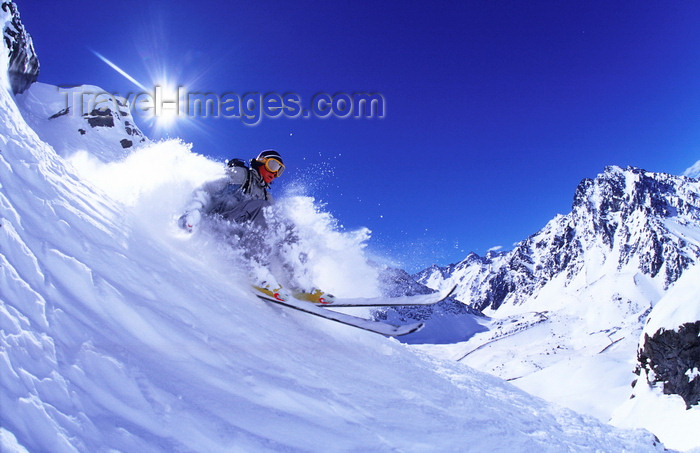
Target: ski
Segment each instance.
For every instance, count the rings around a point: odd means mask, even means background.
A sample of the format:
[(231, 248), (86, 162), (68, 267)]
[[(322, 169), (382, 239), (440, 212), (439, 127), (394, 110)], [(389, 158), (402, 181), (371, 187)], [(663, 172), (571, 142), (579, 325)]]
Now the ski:
[(403, 296), (392, 298), (383, 297), (371, 298), (334, 298), (318, 304), (327, 307), (376, 307), (399, 306), (424, 305), (432, 305), (440, 302), (451, 296), (456, 289), (456, 285), (449, 290), (441, 293), (437, 292), (429, 294), (416, 295), (410, 296)]
[(255, 292), (255, 295), (261, 299), (270, 302), (289, 308), (310, 314), (343, 324), (351, 326), (367, 331), (391, 337), (405, 335), (415, 332), (422, 328), (425, 325), (421, 322), (398, 326), (359, 317), (343, 313), (336, 312), (310, 302), (293, 299), (282, 301), (266, 295)]

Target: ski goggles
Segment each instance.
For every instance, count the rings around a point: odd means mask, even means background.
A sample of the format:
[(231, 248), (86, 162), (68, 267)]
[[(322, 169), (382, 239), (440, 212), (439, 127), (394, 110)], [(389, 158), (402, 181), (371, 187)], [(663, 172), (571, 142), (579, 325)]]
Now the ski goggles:
[(285, 167), (283, 163), (276, 159), (271, 157), (263, 160), (262, 162), (267, 170), (272, 173), (276, 175), (276, 177), (280, 177), (284, 171)]

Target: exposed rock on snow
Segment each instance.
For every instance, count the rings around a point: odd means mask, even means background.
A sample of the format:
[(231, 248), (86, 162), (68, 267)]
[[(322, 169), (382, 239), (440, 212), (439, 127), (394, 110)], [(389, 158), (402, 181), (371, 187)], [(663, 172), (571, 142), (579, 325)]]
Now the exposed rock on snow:
[(664, 394), (675, 394), (682, 397), (687, 407), (697, 406), (700, 399), (700, 328), (700, 266), (696, 266), (677, 282), (654, 308), (650, 315), (639, 344), (637, 374), (643, 373), (647, 383), (652, 386), (661, 386)]
[(129, 106), (125, 100), (108, 93), (96, 86), (86, 85), (64, 89), (48, 84), (36, 82), (23, 93), (16, 96), (16, 101), (24, 118), (42, 140), (53, 146), (57, 153), (63, 157), (69, 157), (79, 150), (90, 150), (90, 154), (105, 162), (111, 162), (125, 157), (137, 146), (150, 142), (135, 124)]
[(110, 94), (98, 87), (88, 85), (66, 89), (36, 82), (39, 72), (39, 63), (31, 37), (22, 24), (16, 3), (4, 0), (0, 6), (0, 21), (3, 25), (4, 48), (8, 53), (7, 72), (10, 88), (25, 119), (42, 140), (52, 145), (59, 154), (65, 157), (79, 150), (91, 149), (93, 155), (106, 162), (125, 157), (136, 145), (145, 144), (148, 140), (135, 124), (126, 101)]
[(26, 31), (21, 21), (17, 6), (12, 1), (3, 1), (0, 7), (4, 16), (3, 36), (6, 50), (9, 50), (9, 61), (8, 74), (12, 91), (15, 94), (24, 92), (30, 85), (36, 81), (39, 73), (39, 62), (33, 44), (31, 37)]
[(647, 371), (647, 377), (649, 385), (662, 384), (664, 394), (676, 394), (682, 397), (688, 408), (699, 403), (700, 397), (700, 347), (700, 320), (683, 324), (675, 330), (659, 330), (652, 336), (646, 334), (638, 356), (639, 365)]
[(636, 373), (640, 376), (633, 384), (632, 398), (628, 400), (615, 411), (612, 421), (618, 427), (643, 427), (652, 431), (670, 448), (684, 450), (700, 447), (700, 407), (698, 403), (700, 389), (700, 266), (695, 266), (683, 275), (654, 307), (649, 316), (640, 339), (637, 354), (638, 359)]

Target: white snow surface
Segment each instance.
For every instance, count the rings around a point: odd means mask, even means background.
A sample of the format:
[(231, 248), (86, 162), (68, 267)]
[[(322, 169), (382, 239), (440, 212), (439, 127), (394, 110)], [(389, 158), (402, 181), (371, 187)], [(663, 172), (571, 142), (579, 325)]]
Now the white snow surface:
[[(700, 432), (697, 428), (700, 424), (700, 408), (696, 405), (686, 410), (686, 402), (678, 395), (665, 395), (661, 384), (649, 388), (646, 371), (643, 370), (633, 389), (634, 398), (628, 400), (615, 410), (611, 422), (618, 427), (643, 427), (653, 431), (668, 447), (681, 450), (700, 449)], [(687, 270), (654, 307), (643, 330), (639, 344), (643, 344), (645, 335), (653, 336), (658, 330), (676, 330), (685, 323), (700, 320), (700, 265)], [(687, 374), (690, 381), (696, 376), (697, 368)]]
[[(91, 160), (92, 149), (69, 162), (28, 127), (9, 92), (0, 89), (0, 448), (3, 452), (196, 451), (200, 452), (276, 451), (660, 451), (664, 448), (645, 430), (622, 430), (540, 400), (497, 378), (453, 362), (436, 359), (396, 341), (263, 303), (248, 292), (247, 278), (233, 252), (211, 236), (181, 234), (173, 224), (190, 189), (217, 172), (217, 165), (175, 141), (147, 145), (123, 161), (101, 164)], [(310, 266), (310, 276), (335, 291), (368, 294), (376, 290), (370, 267), (361, 259), (367, 231), (340, 232), (329, 214), (320, 212), (309, 197), (289, 197), (302, 230), (308, 232), (309, 256), (328, 268), (337, 265), (341, 272), (322, 272)], [(1, 54), (0, 68), (6, 67), (6, 56)], [(8, 86), (3, 69), (0, 84)]]
[[(136, 128), (128, 105), (119, 105), (116, 98), (98, 86), (84, 85), (62, 90), (56, 86), (38, 82), (33, 84), (23, 93), (16, 96), (16, 101), (26, 122), (43, 141), (51, 144), (56, 153), (63, 157), (69, 157), (75, 153), (89, 150), (92, 157), (108, 163), (126, 157), (132, 149), (126, 149), (119, 143), (123, 138), (131, 141), (136, 148), (141, 144), (141, 132)], [(114, 127), (91, 127), (82, 114), (92, 112), (96, 109), (105, 111), (109, 109), (114, 117)], [(126, 134), (127, 128), (139, 135)], [(126, 103), (126, 100), (119, 98), (120, 102)]]
[[(621, 427), (644, 427), (654, 431), (660, 438), (664, 439), (668, 447), (683, 450), (700, 447), (700, 431), (696, 430), (700, 423), (700, 408), (696, 405), (688, 409), (682, 398), (677, 395), (664, 395), (661, 384), (650, 388), (647, 384), (648, 378), (644, 369), (634, 388), (634, 398), (629, 400), (615, 411), (612, 423)], [(676, 330), (685, 323), (700, 319), (700, 266), (695, 266), (684, 274), (655, 306), (650, 314), (641, 336), (639, 344), (643, 344), (645, 335), (652, 336), (660, 330)], [(699, 376), (696, 368), (687, 373), (689, 381)]]
[(641, 342), (645, 333), (652, 337), (659, 329), (668, 330), (676, 330), (683, 324), (700, 320), (700, 266), (696, 266), (691, 269), (687, 270), (679, 280), (674, 284), (660, 301), (655, 305), (648, 318), (647, 323), (644, 328)]
[(684, 171), (683, 175), (686, 176), (693, 178), (700, 178), (700, 161), (699, 159), (696, 163)]
[(700, 424), (700, 408), (693, 406), (688, 410), (683, 398), (678, 395), (665, 395), (661, 385), (650, 387), (647, 383), (647, 373), (643, 370), (634, 387), (634, 398), (630, 399), (615, 411), (611, 423), (619, 427), (638, 427), (642, 426), (654, 431), (659, 438), (663, 440), (668, 448), (676, 449), (682, 451), (700, 451), (700, 433), (697, 428)]

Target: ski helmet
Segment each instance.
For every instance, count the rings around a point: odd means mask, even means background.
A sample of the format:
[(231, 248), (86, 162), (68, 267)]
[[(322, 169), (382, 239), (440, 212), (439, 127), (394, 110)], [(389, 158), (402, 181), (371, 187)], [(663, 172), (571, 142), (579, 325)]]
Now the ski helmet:
[(261, 162), (268, 158), (273, 158), (279, 160), (280, 163), (284, 163), (281, 156), (280, 155), (277, 151), (270, 149), (269, 150), (265, 150), (260, 153), (257, 157), (256, 160)]

